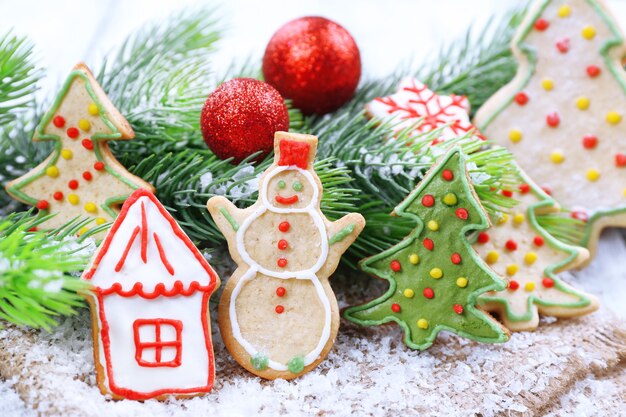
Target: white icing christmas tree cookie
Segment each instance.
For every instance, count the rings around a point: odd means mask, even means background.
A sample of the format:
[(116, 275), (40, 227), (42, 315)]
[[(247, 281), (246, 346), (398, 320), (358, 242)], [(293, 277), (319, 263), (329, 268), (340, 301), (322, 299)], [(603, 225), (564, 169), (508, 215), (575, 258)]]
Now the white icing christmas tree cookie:
[(313, 167), (318, 139), (313, 136), (276, 132), (274, 145), (275, 161), (259, 178), (259, 200), (249, 208), (239, 209), (223, 197), (212, 197), (207, 205), (215, 222), (227, 239), (230, 253), (238, 267), (227, 283), (221, 297), (218, 311), (221, 334), (226, 346), (235, 359), (250, 372), (268, 379), (282, 378), (291, 379), (309, 371), (324, 359), (333, 345), (339, 326), (339, 315), (337, 303), (329, 283), (329, 277), (335, 270), (342, 254), (352, 243), (363, 229), (365, 222), (360, 214), (352, 213), (332, 223), (320, 211), (322, 187)]

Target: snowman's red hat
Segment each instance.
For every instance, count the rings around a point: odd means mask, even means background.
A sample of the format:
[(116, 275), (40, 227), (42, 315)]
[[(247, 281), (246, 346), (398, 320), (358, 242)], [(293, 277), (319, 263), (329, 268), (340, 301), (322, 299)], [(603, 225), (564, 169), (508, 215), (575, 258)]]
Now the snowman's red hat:
[(276, 132), (275, 139), (275, 152), (278, 159), (277, 165), (282, 166), (296, 166), (302, 169), (308, 169), (315, 156), (317, 141), (317, 137), (310, 135), (305, 135), (282, 132)]

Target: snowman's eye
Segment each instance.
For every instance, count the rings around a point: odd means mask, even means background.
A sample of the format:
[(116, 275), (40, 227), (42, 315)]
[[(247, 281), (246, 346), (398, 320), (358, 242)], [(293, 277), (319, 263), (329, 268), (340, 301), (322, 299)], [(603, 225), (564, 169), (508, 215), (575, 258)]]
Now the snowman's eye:
[(298, 192), (302, 190), (303, 188), (303, 186), (301, 182), (297, 181), (292, 185), (293, 190)]
[(284, 180), (280, 180), (278, 183), (278, 188), (280, 189), (284, 189), (286, 186), (286, 184)]

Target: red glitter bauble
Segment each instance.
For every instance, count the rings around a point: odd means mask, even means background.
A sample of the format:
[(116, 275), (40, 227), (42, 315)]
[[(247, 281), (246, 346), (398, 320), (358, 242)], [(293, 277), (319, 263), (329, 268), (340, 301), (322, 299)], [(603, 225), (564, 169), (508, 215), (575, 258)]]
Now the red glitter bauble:
[(237, 78), (224, 83), (210, 94), (202, 110), (200, 123), (203, 136), (205, 141), (211, 150), (221, 159), (233, 158), (233, 163), (238, 163), (247, 157), (261, 150), (262, 152), (258, 159), (264, 158), (273, 148), (275, 131), (287, 131), (289, 127), (289, 117), (287, 108), (281, 95), (270, 85), (258, 80), (247, 78)]
[(292, 99), (295, 107), (300, 109), (306, 114), (324, 114), (338, 109), (353, 96), (361, 74), (361, 62), (359, 49), (350, 33), (337, 23), (321, 17), (303, 17), (288, 22), (277, 31), (268, 43), (263, 60), (263, 72), (265, 80), (272, 85), (286, 98)]

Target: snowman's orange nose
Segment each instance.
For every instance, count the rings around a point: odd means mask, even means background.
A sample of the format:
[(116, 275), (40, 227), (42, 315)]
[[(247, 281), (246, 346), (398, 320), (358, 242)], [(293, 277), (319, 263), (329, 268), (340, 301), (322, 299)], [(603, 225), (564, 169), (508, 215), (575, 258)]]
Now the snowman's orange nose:
[(275, 198), (276, 202), (280, 204), (287, 205), (295, 204), (298, 200), (298, 195), (294, 195), (289, 197), (283, 197), (279, 195), (278, 194)]

